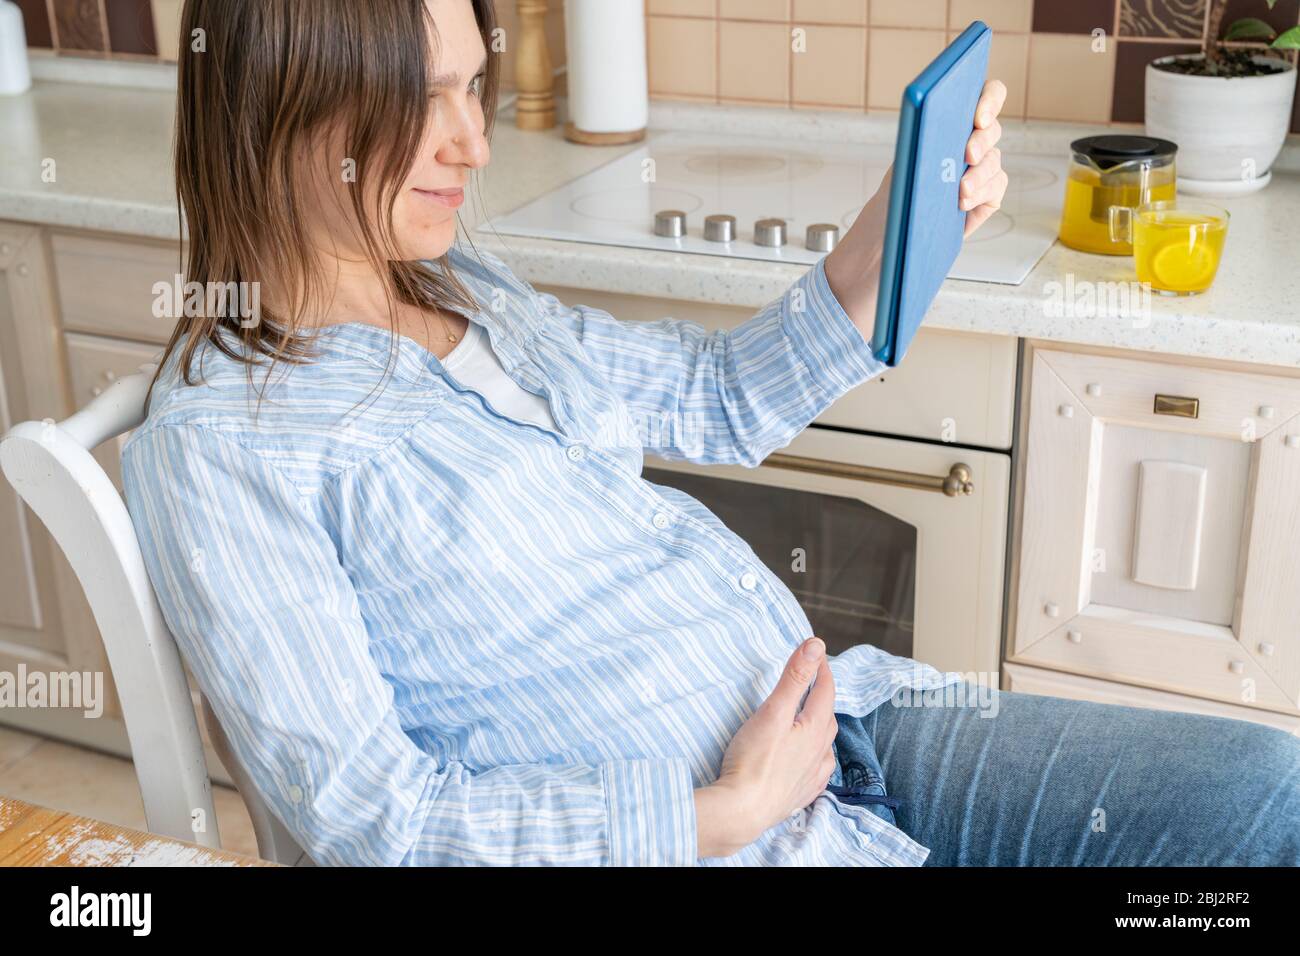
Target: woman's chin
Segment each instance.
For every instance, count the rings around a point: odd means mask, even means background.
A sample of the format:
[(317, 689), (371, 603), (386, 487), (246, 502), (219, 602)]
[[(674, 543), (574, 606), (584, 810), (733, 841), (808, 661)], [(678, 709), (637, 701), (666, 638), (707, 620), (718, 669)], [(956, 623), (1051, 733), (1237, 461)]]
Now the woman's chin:
[(416, 237), (401, 244), (403, 250), (410, 253), (406, 257), (407, 261), (436, 259), (446, 254), (454, 243), (456, 232), (454, 219), (447, 223), (424, 230)]

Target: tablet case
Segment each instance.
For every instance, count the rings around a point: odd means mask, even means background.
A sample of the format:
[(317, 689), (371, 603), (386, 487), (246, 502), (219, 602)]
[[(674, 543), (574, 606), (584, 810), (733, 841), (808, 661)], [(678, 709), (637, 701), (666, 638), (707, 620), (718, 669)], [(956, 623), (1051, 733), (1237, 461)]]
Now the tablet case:
[(875, 357), (889, 366), (896, 366), (902, 359), (961, 249), (966, 217), (957, 200), (960, 180), (967, 168), (965, 153), (986, 74), (991, 31), (982, 21), (975, 21), (905, 89), (902, 102), (892, 179), (875, 324), (870, 346)]

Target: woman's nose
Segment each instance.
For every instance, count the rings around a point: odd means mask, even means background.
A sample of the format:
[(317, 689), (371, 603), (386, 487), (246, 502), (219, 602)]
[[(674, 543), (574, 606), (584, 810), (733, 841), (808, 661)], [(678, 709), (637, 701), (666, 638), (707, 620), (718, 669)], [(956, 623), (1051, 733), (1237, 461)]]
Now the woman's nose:
[(447, 164), (459, 164), (474, 168), (481, 168), (487, 165), (490, 152), (490, 146), (483, 132), (481, 114), (477, 118), (463, 117), (457, 122), (455, 131), (446, 138), (438, 152), (438, 160)]

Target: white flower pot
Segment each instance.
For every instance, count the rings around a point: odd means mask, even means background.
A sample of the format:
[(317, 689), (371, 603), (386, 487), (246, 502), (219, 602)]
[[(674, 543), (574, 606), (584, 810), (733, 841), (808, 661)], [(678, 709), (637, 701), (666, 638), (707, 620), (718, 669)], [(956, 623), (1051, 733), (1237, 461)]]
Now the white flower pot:
[[(1286, 139), (1296, 87), (1295, 67), (1287, 62), (1283, 71), (1261, 76), (1228, 78), (1181, 74), (1158, 69), (1155, 64), (1175, 59), (1165, 56), (1146, 67), (1145, 128), (1148, 135), (1171, 140), (1179, 146), (1176, 160), (1179, 192), (1218, 196), (1237, 195), (1262, 189), (1271, 177), (1269, 170)], [(1257, 56), (1256, 61), (1276, 65), (1283, 61)]]

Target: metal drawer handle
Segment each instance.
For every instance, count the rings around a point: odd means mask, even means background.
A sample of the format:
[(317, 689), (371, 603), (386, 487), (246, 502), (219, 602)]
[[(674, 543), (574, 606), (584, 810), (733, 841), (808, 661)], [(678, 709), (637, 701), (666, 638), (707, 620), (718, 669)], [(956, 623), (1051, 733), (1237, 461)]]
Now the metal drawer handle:
[(968, 496), (975, 490), (971, 468), (963, 463), (953, 464), (947, 476), (935, 476), (811, 458), (779, 453), (775, 453), (765, 458), (762, 465), (829, 476), (845, 478), (920, 490), (940, 492), (949, 497)]
[(1199, 398), (1189, 397), (1155, 394), (1153, 413), (1159, 415), (1165, 415), (1196, 419), (1199, 415)]

